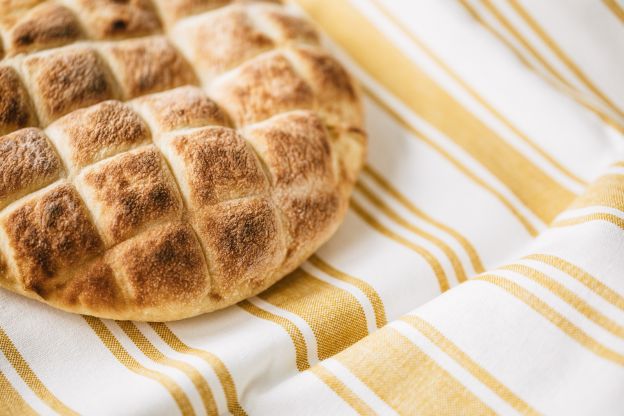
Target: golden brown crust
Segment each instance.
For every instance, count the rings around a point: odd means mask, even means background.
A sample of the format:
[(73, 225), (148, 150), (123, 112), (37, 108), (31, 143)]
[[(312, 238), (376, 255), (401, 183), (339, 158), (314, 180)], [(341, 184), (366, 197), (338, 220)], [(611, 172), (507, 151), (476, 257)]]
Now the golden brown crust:
[(297, 42), (316, 44), (319, 42), (319, 35), (310, 22), (302, 18), (285, 12), (283, 8), (277, 7), (266, 6), (260, 8), (259, 15), (264, 19), (264, 23), (270, 31), (271, 37), (280, 43)]
[(165, 22), (167, 26), (172, 26), (179, 20), (185, 17), (205, 13), (233, 3), (280, 3), (280, 0), (154, 0), (160, 12), (161, 17)]
[(36, 119), (30, 98), (17, 73), (13, 68), (8, 67), (0, 67), (0, 135), (25, 127), (36, 125)]
[(273, 270), (281, 264), (285, 255), (284, 241), (278, 216), (269, 199), (265, 197), (253, 197), (225, 202), (203, 210), (196, 221), (196, 229), (205, 249), (212, 279), (213, 288), (212, 295), (221, 298), (232, 295), (239, 291), (248, 291), (262, 286), (267, 277), (266, 270)]
[(232, 0), (154, 0), (160, 10), (160, 13), (167, 25), (172, 25), (178, 20), (184, 17), (215, 9), (226, 5), (232, 2)]
[(323, 182), (324, 186), (333, 184), (334, 174), (332, 168), (332, 152), (327, 133), (321, 120), (312, 112), (298, 111), (277, 116), (265, 122), (247, 130), (248, 139), (262, 157), (271, 175), (273, 185), (279, 189), (283, 189), (299, 185), (309, 185), (314, 182)]
[(174, 223), (161, 226), (123, 243), (115, 248), (110, 255), (112, 265), (125, 279), (128, 298), (139, 307), (161, 307), (165, 308), (180, 306), (206, 295), (210, 287), (209, 276), (200, 246), (191, 228), (187, 225)]
[[(301, 262), (302, 255), (306, 258), (311, 255), (310, 248), (320, 246), (335, 230), (344, 214), (342, 195), (335, 189), (324, 190), (318, 189), (304, 195), (291, 195), (287, 193), (279, 194), (276, 199), (284, 218), (290, 239), (288, 247), (286, 269), (292, 269)], [(293, 264), (292, 268), (287, 266)]]
[(185, 128), (200, 127), (210, 125), (228, 126), (229, 122), (227, 116), (216, 103), (208, 98), (199, 87), (186, 86), (140, 98), (134, 101), (136, 106), (148, 120), (152, 121), (156, 129), (165, 132)]
[(150, 146), (143, 149), (125, 153), (97, 164), (84, 171), (78, 179), (80, 189), (90, 210), (94, 215), (95, 221), (108, 246), (124, 241), (151, 223), (180, 217), (182, 206), (175, 183), (162, 157), (155, 147)]
[(265, 192), (268, 188), (268, 184), (260, 163), (252, 149), (241, 136), (231, 129), (220, 127), (210, 127), (191, 133), (175, 137), (166, 145), (169, 149), (166, 153), (170, 159), (175, 159), (175, 166), (181, 166), (177, 169), (179, 180), (182, 185), (191, 210), (200, 210), (206, 206), (215, 204), (219, 202)]
[(120, 84), (124, 97), (128, 99), (147, 94), (161, 91), (188, 84), (196, 84), (197, 80), (190, 66), (165, 37), (158, 36), (117, 42), (112, 44), (104, 49), (109, 57), (109, 61), (114, 72), (120, 80)]
[(46, 283), (61, 275), (65, 269), (78, 264), (102, 251), (103, 245), (76, 190), (70, 184), (64, 183), (47, 188), (30, 200), (13, 209), (0, 220), (0, 224), (7, 236), (9, 246), (13, 252), (13, 258), (23, 278), (23, 289), (36, 293), (43, 298), (47, 297)]
[(83, 109), (72, 112), (53, 123), (48, 129), (51, 139), (62, 153), (71, 170), (74, 171), (120, 152), (150, 141), (150, 131), (141, 118), (125, 104), (117, 101), (105, 101), (105, 102)]
[(0, 36), (8, 50), (0, 68), (0, 286), (68, 311), (108, 318), (160, 321), (185, 318), (224, 307), (259, 293), (296, 268), (331, 236), (345, 214), (350, 192), (367, 150), (358, 88), (345, 70), (319, 47), (319, 37), (313, 26), (282, 6), (249, 0), (0, 0)]
[(70, 10), (63, 6), (52, 3), (44, 3), (34, 8), (15, 24), (11, 30), (8, 37), (8, 50), (10, 55), (31, 51), (39, 50), (67, 44), (77, 40), (82, 36), (82, 29), (75, 16)]
[(174, 28), (174, 38), (178, 45), (195, 64), (199, 75), (206, 84), (218, 75), (273, 47), (274, 43), (268, 36), (255, 27), (247, 8), (235, 5), (206, 15), (198, 16)]
[(110, 76), (100, 57), (91, 48), (74, 48), (68, 47), (49, 52), (44, 52), (26, 57), (24, 67), (38, 106), (42, 123), (47, 124), (57, 118), (77, 109), (91, 105), (104, 100), (114, 98), (114, 94)]
[(117, 311), (121, 309), (125, 306), (125, 301), (124, 296), (117, 284), (112, 268), (102, 259), (99, 259), (89, 264), (84, 268), (77, 271), (64, 287), (59, 288), (60, 301), (71, 307), (75, 307), (108, 311)]
[(161, 24), (157, 14), (149, 0), (77, 0), (77, 10), (85, 26), (90, 33), (91, 37), (98, 39), (115, 39), (153, 34), (161, 31)]
[(312, 108), (314, 104), (314, 95), (307, 83), (298, 75), (288, 59), (279, 52), (261, 56), (241, 66), (237, 71), (226, 78), (219, 81), (213, 85), (210, 92), (216, 101), (226, 109), (237, 127), (264, 120), (275, 114), (291, 110)]
[(366, 148), (367, 136), (365, 131), (358, 127), (350, 127), (346, 129), (333, 129), (329, 125), (329, 130), (334, 142), (333, 146), (336, 163), (338, 171), (338, 176), (342, 186), (349, 187), (354, 184), (366, 158)]
[(0, 209), (22, 196), (39, 189), (60, 178), (63, 171), (61, 162), (41, 130), (34, 128), (26, 128), (0, 138)]
[(362, 111), (360, 107), (360, 98), (356, 86), (348, 73), (337, 60), (325, 52), (315, 48), (300, 46), (292, 52), (293, 60), (307, 81), (312, 87), (316, 95), (318, 104), (318, 112), (330, 126), (337, 126), (341, 128), (358, 127), (362, 125)]

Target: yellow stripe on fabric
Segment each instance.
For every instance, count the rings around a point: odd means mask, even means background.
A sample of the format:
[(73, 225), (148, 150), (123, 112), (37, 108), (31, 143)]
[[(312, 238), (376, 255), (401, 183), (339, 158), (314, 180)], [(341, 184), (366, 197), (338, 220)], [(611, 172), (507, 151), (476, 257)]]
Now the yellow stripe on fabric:
[(433, 235), (417, 227), (401, 216), (372, 192), (369, 188), (360, 181), (355, 183), (355, 188), (369, 201), (389, 218), (402, 227), (420, 237), (430, 242), (441, 250), (449, 260), (455, 273), (457, 279), (459, 283), (466, 281), (466, 274), (460, 259), (450, 246), (447, 243)]
[(584, 185), (586, 182), (571, 172), (545, 151), (518, 128), (514, 125), (492, 105), (479, 95), (477, 91), (469, 85), (456, 73), (421, 40), (399, 19), (394, 16), (381, 1), (377, 0), (372, 0), (382, 12), (386, 16), (431, 59), (449, 76), (460, 85), (477, 101), (485, 108), (497, 119), (514, 133), (518, 137), (546, 160), (554, 167), (570, 179)]
[(481, 273), (484, 269), (480, 258), (476, 250), (466, 237), (454, 229), (436, 220), (420, 209), (398, 190), (386, 179), (370, 165), (365, 165), (362, 171), (366, 174), (379, 186), (410, 212), (424, 221), (448, 234), (457, 241), (468, 255), (473, 268), (477, 273)]
[(320, 379), (340, 397), (344, 401), (355, 410), (358, 414), (366, 416), (374, 416), (378, 414), (373, 410), (347, 386), (328, 370), (320, 365), (316, 365), (309, 370)]
[[(527, 50), (533, 57), (541, 63), (550, 75), (561, 84), (553, 84), (559, 88), (566, 87), (563, 90), (580, 104), (594, 113), (602, 120), (620, 132), (624, 134), (624, 126), (620, 123), (613, 120), (612, 117), (585, 99), (582, 94), (578, 91), (553, 68), (539, 54), (511, 25), (502, 14), (499, 14), (495, 8), (492, 13), (499, 21)], [(459, 0), (460, 4), (486, 29), (503, 43), (528, 67), (537, 72), (537, 68), (525, 58), (523, 54), (510, 42), (485, 21), (467, 0)]]
[(29, 388), (44, 402), (55, 411), (63, 415), (79, 415), (63, 403), (51, 392), (47, 388), (31, 368), (17, 349), (12, 341), (2, 328), (0, 328), (0, 348), (8, 361)]
[(368, 95), (379, 107), (383, 108), (385, 112), (392, 116), (403, 128), (411, 132), (417, 138), (426, 143), (434, 149), (477, 185), (487, 191), (503, 204), (510, 212), (523, 226), (530, 235), (534, 237), (539, 233), (528, 220), (507, 198), (472, 172), (468, 168), (435, 142), (430, 139), (408, 122), (394, 110), (387, 105), (371, 90), (364, 87)]
[(597, 341), (562, 315), (556, 311), (538, 297), (511, 280), (499, 276), (491, 275), (483, 275), (475, 279), (490, 283), (502, 289), (527, 305), (562, 331), (581, 345), (598, 356), (617, 364), (624, 367), (624, 355), (605, 346)]
[(588, 319), (600, 326), (617, 337), (624, 338), (624, 327), (615, 322), (594, 308), (577, 295), (555, 280), (540, 271), (528, 266), (519, 264), (511, 264), (499, 268), (502, 270), (508, 270), (522, 275), (535, 282), (553, 293), (571, 306)]
[(2, 372), (0, 370), (0, 414), (7, 416), (34, 416), (38, 415), (14, 388)]
[(409, 249), (415, 252), (425, 260), (432, 270), (437, 280), (441, 292), (448, 290), (450, 288), (446, 273), (439, 262), (429, 251), (418, 245), (393, 232), (378, 221), (356, 201), (352, 198), (350, 202), (350, 208), (365, 222), (381, 234), (387, 237)]
[[(581, 82), (586, 87), (604, 102), (609, 108), (620, 116), (624, 116), (624, 112), (621, 111), (616, 104), (609, 99), (589, 78), (558, 45), (539, 24), (520, 4), (517, 0), (508, 0), (508, 2), (515, 11), (559, 59)], [(485, 0), (489, 2), (491, 0)]]
[(608, 302), (620, 309), (624, 311), (624, 297), (584, 270), (577, 266), (559, 257), (545, 254), (532, 254), (523, 258), (538, 261), (556, 268), (572, 277), (587, 287)]
[(603, 221), (611, 223), (616, 226), (624, 230), (624, 219), (612, 214), (604, 213), (593, 213), (595, 214), (590, 214), (579, 217), (558, 220), (554, 222), (549, 226), (554, 227), (564, 227), (576, 225), (583, 224), (594, 221)]
[(473, 415), (491, 415), (495, 413), (455, 378), (403, 335), (391, 327), (386, 327), (369, 336), (334, 358), (350, 370), (361, 381), (387, 404), (401, 414), (410, 415), (415, 414), (425, 416), (456, 415), (460, 414)]
[(195, 413), (189, 399), (186, 394), (174, 380), (166, 375), (149, 369), (143, 366), (127, 352), (119, 341), (100, 319), (89, 316), (82, 316), (102, 342), (118, 361), (129, 370), (135, 373), (153, 380), (159, 383), (170, 393), (183, 415), (194, 415)]
[(387, 322), (385, 308), (380, 296), (371, 285), (362, 279), (357, 278), (337, 269), (323, 260), (319, 256), (315, 254), (308, 259), (309, 262), (323, 272), (332, 277), (350, 284), (356, 287), (364, 293), (371, 304), (375, 315), (376, 325), (377, 329), (383, 327)]
[(589, 186), (586, 191), (575, 200), (570, 208), (579, 208), (591, 206), (605, 206), (624, 211), (624, 174), (607, 174), (599, 178)]
[[(528, 67), (535, 69), (535, 68), (525, 57), (512, 43), (499, 33), (490, 25), (485, 21), (477, 11), (470, 3), (468, 0), (458, 0), (458, 1), (470, 15), (482, 25), (486, 29), (493, 35), (508, 47), (510, 51), (516, 55), (518, 59)], [(559, 81), (564, 82), (564, 79)], [(502, 26), (505, 26), (504, 22)]]
[(238, 306), (247, 312), (257, 317), (274, 323), (282, 327), (289, 335), (295, 347), (296, 361), (296, 366), (299, 371), (304, 371), (310, 367), (305, 338), (297, 326), (287, 319), (264, 310), (246, 300), (239, 303)]
[[(573, 89), (576, 89), (571, 83), (560, 74), (531, 44), (496, 7), (490, 0), (480, 0), (486, 8), (499, 22), (544, 68), (553, 76), (562, 83)], [(472, 8), (467, 1), (461, 0), (466, 7)], [(474, 10), (473, 8), (473, 13), (477, 14)]]
[(621, 8), (617, 1), (618, 0), (603, 0), (603, 2), (619, 20), (623, 23), (624, 23), (624, 9)]
[(363, 308), (355, 296), (345, 290), (338, 288), (315, 277), (299, 268), (258, 296), (258, 297), (275, 306), (295, 314), (305, 320), (311, 328), (316, 338), (318, 349), (318, 359), (323, 360), (329, 358), (363, 338), (368, 334), (366, 316)]
[(405, 105), (444, 134), (477, 160), (504, 184), (532, 211), (546, 223), (551, 220), (573, 200), (574, 194), (559, 184), (497, 135), (465, 108), (423, 71), (356, 9), (348, 1), (340, 2), (329, 0), (296, 0), (325, 30), (339, 44), (365, 69), (381, 84), (403, 101)]
[(215, 401), (209, 385), (205, 379), (199, 371), (191, 365), (185, 362), (167, 357), (152, 344), (131, 321), (117, 321), (117, 323), (123, 331), (131, 340), (143, 354), (153, 361), (179, 370), (185, 374), (190, 379), (200, 395), (204, 408), (209, 415), (215, 415), (218, 413)]
[(409, 324), (415, 328), (445, 353), (506, 402), (519, 412), (526, 415), (537, 415), (539, 413), (490, 373), (481, 366), (452, 342), (432, 325), (418, 316), (409, 315), (400, 319)]
[(166, 324), (153, 322), (149, 324), (165, 343), (175, 351), (182, 354), (193, 355), (207, 362), (212, 368), (216, 374), (222, 386), (226, 398), (228, 410), (235, 416), (244, 416), (247, 414), (240, 404), (234, 381), (229, 370), (221, 360), (215, 355), (207, 351), (191, 347), (180, 340), (170, 329)]

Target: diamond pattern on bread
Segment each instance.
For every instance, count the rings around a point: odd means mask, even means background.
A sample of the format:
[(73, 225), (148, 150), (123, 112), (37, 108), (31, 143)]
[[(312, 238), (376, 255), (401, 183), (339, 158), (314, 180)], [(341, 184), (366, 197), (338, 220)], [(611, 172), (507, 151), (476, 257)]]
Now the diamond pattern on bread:
[(261, 164), (250, 145), (238, 134), (232, 129), (221, 127), (208, 127), (191, 133), (176, 136), (162, 146), (163, 151), (172, 166), (188, 205), (192, 212), (197, 212), (209, 205), (213, 205), (219, 202), (267, 192), (269, 187)]
[(203, 92), (201, 88), (189, 86), (182, 87), (155, 94), (142, 97), (134, 101), (135, 107), (143, 116), (157, 131), (166, 132), (175, 130), (214, 125), (226, 126), (230, 124), (227, 116), (223, 110)]
[(195, 84), (196, 80), (193, 70), (166, 38), (161, 36), (141, 38), (112, 43), (103, 48), (103, 53), (108, 57), (112, 70), (118, 77), (123, 96), (127, 99), (134, 98), (138, 96), (161, 91), (189, 84)]
[(91, 36), (96, 39), (116, 39), (154, 34), (161, 31), (161, 25), (160, 20), (153, 6), (149, 0), (124, 0), (120, 1), (110, 0), (72, 0), (70, 2), (79, 15)]
[[(144, 307), (147, 312), (151, 306), (160, 309), (167, 309), (176, 317), (180, 318), (180, 312), (176, 313), (174, 308), (187, 307), (196, 299), (208, 296), (210, 285), (209, 276), (202, 249), (193, 231), (188, 225), (181, 223), (171, 223), (158, 226), (113, 248), (109, 254), (111, 266), (123, 277), (125, 295), (132, 305), (137, 308), (139, 317), (142, 313), (149, 315), (141, 311)], [(194, 309), (199, 309), (199, 305), (194, 305)]]
[(214, 83), (209, 92), (219, 104), (223, 106), (230, 115), (236, 126), (242, 126), (264, 120), (276, 114), (291, 110), (313, 108), (315, 101), (314, 95), (310, 87), (296, 71), (288, 59), (281, 52), (272, 52), (258, 57), (244, 64), (234, 72), (223, 77)]
[(214, 288), (213, 293), (220, 297), (224, 292), (238, 298), (243, 293), (266, 286), (266, 282), (271, 276), (265, 270), (274, 270), (282, 264), (285, 254), (285, 241), (278, 213), (270, 199), (264, 196), (260, 196), (233, 200), (209, 207), (198, 214), (194, 225), (205, 249)]
[(118, 101), (105, 101), (88, 108), (77, 110), (63, 117), (48, 127), (47, 131), (55, 145), (60, 151), (66, 165), (73, 172), (118, 153), (149, 142), (151, 138), (151, 133), (144, 121), (132, 110), (126, 105)]
[(317, 182), (322, 183), (322, 186), (333, 185), (334, 177), (332, 162), (332, 150), (326, 130), (321, 120), (313, 112), (303, 111), (297, 111), (276, 116), (269, 120), (246, 130), (246, 137), (262, 157), (268, 169), (274, 187), (278, 190), (288, 190), (303, 186), (308, 187)]
[(84, 170), (77, 179), (77, 185), (107, 245), (111, 246), (129, 238), (152, 223), (173, 220), (181, 216), (182, 204), (176, 185), (159, 151), (153, 145), (130, 152), (126, 152), (98, 163)]
[(180, 319), (219, 309), (259, 293), (295, 269), (331, 236), (345, 215), (351, 191), (367, 151), (358, 86), (341, 64), (323, 50), (319, 34), (311, 23), (277, 1), (231, 0), (36, 0), (0, 1), (0, 167), (0, 286), (71, 312), (108, 318), (160, 321)]
[(34, 8), (24, 15), (10, 30), (7, 37), (8, 51), (10, 55), (50, 48), (68, 44), (74, 42), (82, 37), (82, 29), (77, 19), (71, 10), (63, 6), (50, 2), (46, 2)]
[(35, 104), (38, 108), (41, 121), (46, 124), (72, 111), (115, 97), (114, 88), (106, 66), (95, 50), (89, 47), (68, 47), (39, 53), (26, 57), (23, 64), (25, 74), (33, 94)]
[(43, 189), (22, 203), (3, 213), (0, 217), (0, 227), (6, 233), (8, 244), (18, 269), (23, 278), (24, 289), (33, 291), (45, 299), (51, 283), (58, 278), (62, 278), (64, 272), (103, 251), (103, 244), (94, 226), (91, 222), (87, 209), (73, 186), (67, 183), (59, 183)]
[(237, 5), (233, 5), (206, 15), (200, 15), (178, 25), (173, 32), (176, 43), (189, 59), (195, 62), (198, 72), (204, 83), (209, 82), (217, 76), (230, 69), (257, 55), (274, 47), (275, 45), (272, 39), (257, 28), (252, 19), (252, 12), (245, 7)]

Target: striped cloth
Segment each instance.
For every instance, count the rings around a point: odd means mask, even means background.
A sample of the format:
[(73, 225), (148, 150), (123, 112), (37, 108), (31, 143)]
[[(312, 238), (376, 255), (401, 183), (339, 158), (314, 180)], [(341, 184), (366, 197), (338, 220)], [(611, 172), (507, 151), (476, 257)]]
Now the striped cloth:
[(370, 138), (369, 160), (356, 187), (349, 213), (335, 237), (298, 270), (261, 295), (217, 313), (168, 324), (114, 322), (64, 313), (0, 290), (0, 414), (202, 415), (231, 413), (236, 415), (475, 414), (621, 415), (624, 411), (624, 60), (624, 12), (618, 0), (404, 0), (294, 0), (292, 6), (311, 17), (327, 35), (327, 43), (363, 83)]

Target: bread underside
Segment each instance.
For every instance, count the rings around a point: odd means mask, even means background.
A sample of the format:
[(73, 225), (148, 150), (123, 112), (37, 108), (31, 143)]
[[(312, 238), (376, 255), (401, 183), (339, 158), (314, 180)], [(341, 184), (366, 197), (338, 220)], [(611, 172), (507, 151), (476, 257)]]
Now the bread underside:
[(179, 319), (218, 309), (259, 293), (297, 267), (332, 235), (344, 216), (354, 182), (364, 160), (366, 144), (358, 86), (341, 65), (321, 47), (316, 28), (289, 9), (271, 2), (198, 0), (74, 1), (0, 2), (0, 286), (71, 312), (116, 319), (162, 321)]

